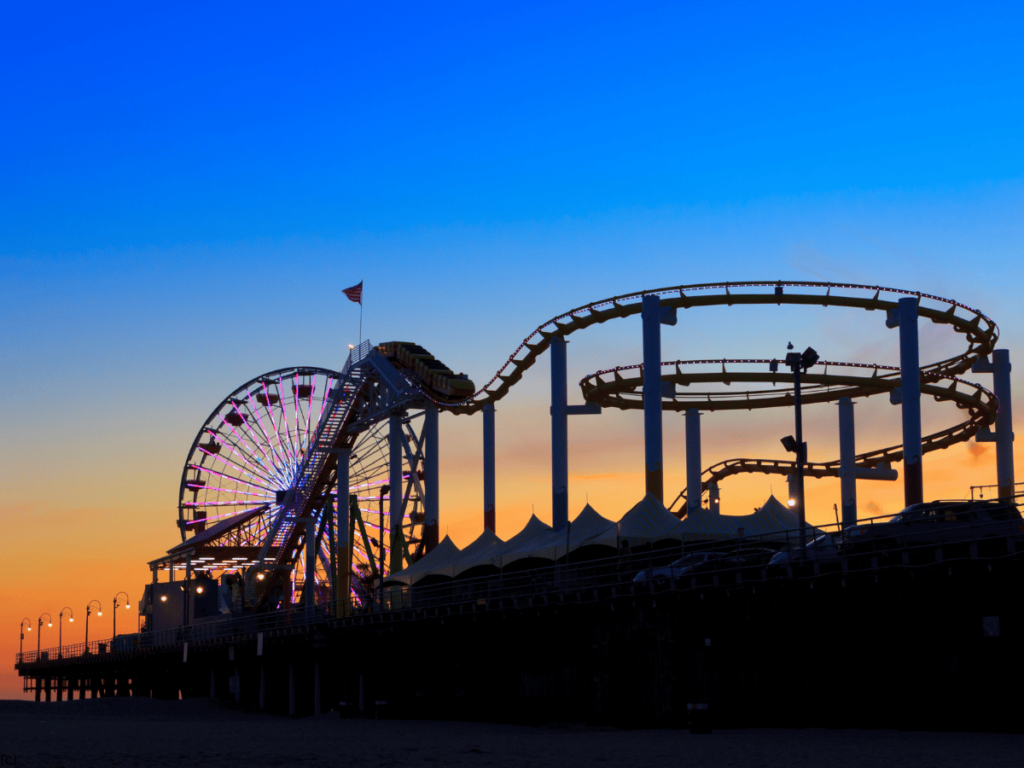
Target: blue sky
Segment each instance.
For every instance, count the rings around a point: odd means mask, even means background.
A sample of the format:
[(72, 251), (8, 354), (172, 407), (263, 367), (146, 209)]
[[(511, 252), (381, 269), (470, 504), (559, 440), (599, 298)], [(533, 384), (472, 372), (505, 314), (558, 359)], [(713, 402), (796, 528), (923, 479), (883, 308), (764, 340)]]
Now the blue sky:
[[(281, 4), (26, 4), (7, 8), (0, 29), (0, 378), (0, 510), (6, 521), (4, 598), (21, 614), (33, 561), (120, 548), (108, 571), (85, 569), (78, 590), (108, 589), (112, 572), (128, 586), (144, 581), (144, 561), (174, 544), (178, 481), (187, 448), (211, 409), (240, 384), (268, 370), (293, 365), (338, 366), (357, 335), (358, 309), (339, 290), (364, 279), (366, 335), (415, 341), (482, 383), (537, 324), (576, 305), (644, 288), (722, 280), (827, 279), (897, 286), (956, 298), (995, 317), (1020, 368), (1024, 173), (1022, 5), (1004, 4), (547, 3), (327, 4), (285, 9)], [(765, 313), (724, 309), (691, 316), (665, 334), (665, 357), (766, 356), (781, 353), (786, 340), (816, 346), (826, 358), (892, 363), (896, 346), (878, 317), (829, 310)], [(498, 409), (499, 535), (513, 534), (533, 509), (548, 516), (546, 364), (540, 364)], [(639, 417), (629, 412), (573, 423), (572, 507), (588, 498), (604, 515), (620, 515), (640, 474)], [(480, 531), (479, 422), (445, 416), (442, 521), (462, 545)], [(573, 338), (569, 377), (640, 360), (640, 321), (630, 320)], [(706, 421), (705, 464), (775, 445), (789, 414)], [(890, 411), (860, 409), (863, 440), (899, 441)], [(769, 482), (722, 492), (725, 509), (743, 512), (768, 493)], [(666, 427), (668, 484), (682, 483), (678, 423)], [(835, 430), (832, 415), (808, 415), (813, 455)], [(928, 354), (960, 350), (959, 341), (922, 334)], [(614, 501), (602, 504), (600, 478), (623, 472)], [(992, 481), (988, 464), (963, 475), (963, 484)], [(39, 538), (38, 531), (58, 511), (68, 523)], [(819, 500), (831, 515), (828, 485)]]

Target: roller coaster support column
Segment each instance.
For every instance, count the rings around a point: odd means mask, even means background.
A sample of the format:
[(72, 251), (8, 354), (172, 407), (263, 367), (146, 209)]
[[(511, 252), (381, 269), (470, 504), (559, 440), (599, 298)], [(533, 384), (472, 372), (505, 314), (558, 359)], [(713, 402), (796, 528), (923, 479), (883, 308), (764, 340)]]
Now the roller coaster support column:
[(425, 408), (424, 423), (424, 440), (425, 444), (424, 477), (426, 485), (425, 511), (425, 552), (429, 553), (438, 544), (439, 532), (439, 429), (438, 423), (439, 411), (433, 403), (428, 402)]
[(919, 346), (918, 339), (918, 299), (913, 297), (899, 299), (898, 310), (894, 313), (890, 311), (887, 321), (889, 327), (899, 326), (900, 340), (900, 366), (901, 372), (900, 389), (904, 460), (905, 505), (923, 502), (922, 447), (920, 397)]
[(993, 391), (998, 401), (999, 407), (995, 421), (996, 431), (994, 436), (987, 429), (975, 435), (978, 442), (996, 441), (997, 459), (997, 476), (998, 494), (1000, 498), (1009, 498), (1013, 496), (1015, 483), (1013, 453), (1013, 434), (1010, 380), (1011, 368), (1008, 349), (994, 350), (991, 363), (983, 357), (973, 365), (972, 373), (993, 373)]
[(550, 350), (551, 372), (552, 464), (552, 529), (559, 530), (565, 528), (568, 522), (568, 497), (567, 493), (568, 479), (567, 433), (568, 419), (567, 388), (567, 363), (566, 340), (561, 336), (555, 336), (551, 341)]
[[(646, 491), (664, 502), (662, 406), (661, 367), (661, 324), (675, 325), (677, 320), (675, 307), (662, 307), (660, 297), (656, 295), (645, 295), (642, 300), (643, 346), (643, 361), (644, 367), (643, 390), (645, 446), (645, 467)], [(688, 509), (692, 508), (688, 491)], [(697, 501), (699, 507), (700, 496)]]
[(700, 410), (691, 408), (686, 411), (685, 418), (687, 497), (687, 512), (691, 513), (701, 508), (702, 493), (701, 480), (702, 467), (701, 456)]
[(495, 515), (495, 411), (493, 403), (489, 402), (483, 405), (483, 440), (484, 444), (483, 453), (484, 503), (484, 527), (494, 532), (496, 523)]
[[(389, 475), (390, 549), (390, 573), (396, 573), (402, 569), (402, 510), (404, 494), (404, 482), (402, 476), (402, 417), (394, 412), (389, 418), (389, 438), (390, 468)], [(381, 547), (383, 551), (383, 529), (381, 535)]]
[(854, 402), (848, 396), (839, 399), (839, 429), (842, 524), (844, 529), (857, 523), (856, 487)]

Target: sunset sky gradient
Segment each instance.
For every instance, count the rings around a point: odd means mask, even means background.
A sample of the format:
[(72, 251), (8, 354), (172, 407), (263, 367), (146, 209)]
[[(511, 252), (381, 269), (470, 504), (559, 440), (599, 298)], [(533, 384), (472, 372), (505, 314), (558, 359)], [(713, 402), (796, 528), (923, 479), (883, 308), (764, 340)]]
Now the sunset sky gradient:
[[(291, 364), (338, 368), (358, 334), (358, 309), (340, 290), (364, 280), (364, 337), (418, 342), (456, 370), (484, 383), (536, 325), (573, 307), (617, 294), (677, 284), (732, 280), (828, 280), (887, 285), (951, 297), (993, 316), (1017, 366), (1013, 397), (1024, 410), (1020, 249), (1024, 236), (1021, 5), (905, 4), (789, 4), (547, 3), (325, 4), (296, 11), (271, 3), (77, 6), (25, 4), (8, 10), (0, 32), (0, 90), (7, 118), (0, 123), (0, 524), (0, 697), (22, 696), (13, 668), (19, 619), (33, 620), (25, 645), (34, 649), (37, 616), (71, 606), (77, 622), (63, 625), (65, 642), (81, 642), (87, 601), (103, 602), (89, 635), (110, 636), (110, 598), (126, 589), (133, 608), (118, 615), (119, 629), (133, 629), (148, 561), (175, 544), (178, 485), (187, 450), (211, 410), (240, 383)], [(811, 344), (827, 359), (898, 364), (898, 339), (877, 313), (836, 309), (724, 307), (684, 313), (663, 335), (663, 358), (770, 357)], [(550, 522), (549, 382), (544, 358), (497, 408), (498, 535), (509, 537), (535, 512)], [(642, 417), (634, 410), (570, 421), (570, 510), (574, 516), (587, 500), (605, 517), (618, 518), (643, 495)], [(441, 417), (441, 528), (462, 546), (482, 531), (481, 419)], [(793, 431), (791, 411), (705, 415), (704, 465), (735, 456), (783, 458), (779, 438)], [(641, 362), (639, 317), (574, 334), (568, 352), (571, 383), (598, 369)], [(926, 498), (961, 497), (975, 484), (995, 482), (993, 445), (961, 445), (924, 457)], [(858, 445), (864, 450), (900, 442), (898, 411), (882, 398), (858, 406)], [(749, 476), (723, 482), (723, 513), (742, 514), (785, 488), (785, 479)], [(814, 406), (806, 413), (811, 459), (838, 455), (835, 406)], [(682, 416), (665, 418), (666, 489), (671, 498), (685, 485)], [(860, 483), (860, 513), (892, 514), (902, 505), (902, 483)], [(837, 479), (808, 483), (808, 518), (827, 523), (839, 498)], [(922, 324), (922, 362), (962, 351), (962, 337)], [(960, 416), (954, 407), (925, 404), (925, 431), (951, 426)], [(43, 647), (57, 645), (57, 624), (43, 636)], [(1024, 479), (1024, 449), (1017, 445), (1018, 479)]]

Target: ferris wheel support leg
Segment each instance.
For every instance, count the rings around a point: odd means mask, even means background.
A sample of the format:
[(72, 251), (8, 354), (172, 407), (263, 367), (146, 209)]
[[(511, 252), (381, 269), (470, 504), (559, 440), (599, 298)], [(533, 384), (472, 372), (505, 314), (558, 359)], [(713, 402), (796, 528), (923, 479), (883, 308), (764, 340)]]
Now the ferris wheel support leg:
[(335, 606), (335, 616), (348, 616), (351, 562), (350, 513), (349, 491), (350, 479), (350, 450), (339, 448), (337, 470), (337, 519), (335, 527), (337, 539), (335, 545), (335, 580), (334, 584)]
[(993, 351), (993, 390), (999, 402), (999, 408), (996, 419), (997, 480), (999, 487), (999, 497), (1006, 499), (1012, 497), (1015, 491), (1014, 461), (1013, 454), (1013, 431), (1011, 401), (1011, 387), (1009, 349), (999, 349)]
[(855, 433), (854, 404), (852, 399), (848, 397), (842, 397), (838, 402), (839, 415), (840, 467), (841, 489), (842, 525), (844, 529), (857, 523), (856, 477), (855, 456)]
[(700, 410), (692, 408), (686, 411), (685, 419), (687, 493), (687, 512), (691, 513), (701, 508), (702, 495), (701, 478), (702, 469), (701, 456)]
[(904, 462), (905, 505), (923, 502), (922, 443), (919, 347), (918, 328), (918, 298), (906, 297), (898, 301), (898, 321), (900, 340), (900, 370), (901, 404)]
[(567, 361), (566, 340), (559, 335), (551, 340), (550, 352), (551, 374), (552, 461), (552, 529), (559, 530), (565, 528), (568, 522), (568, 497), (567, 493), (568, 479), (567, 433), (568, 421), (567, 386)]
[(425, 410), (423, 431), (425, 447), (424, 476), (426, 487), (426, 497), (424, 501), (425, 523), (424, 533), (425, 545), (425, 552), (429, 553), (438, 544), (439, 532), (439, 422), (439, 411), (434, 404), (428, 402)]
[(316, 526), (314, 517), (310, 517), (305, 524), (305, 567), (303, 593), (304, 616), (307, 624), (311, 623), (314, 612), (316, 560)]
[[(390, 462), (389, 475), (390, 549), (389, 573), (395, 573), (402, 570), (402, 522), (404, 491), (405, 484), (402, 477), (402, 463), (403, 449), (401, 432), (402, 428), (402, 417), (396, 413), (389, 416), (389, 458)], [(383, 530), (380, 535), (383, 541)]]
[(484, 515), (484, 528), (494, 532), (496, 523), (495, 517), (495, 411), (493, 403), (487, 402), (483, 407), (483, 443)]
[[(663, 502), (664, 496), (663, 467), (662, 395), (661, 384), (661, 326), (662, 318), (660, 297), (656, 295), (645, 295), (642, 300), (643, 366), (644, 439), (646, 492)], [(687, 509), (693, 509), (692, 500), (688, 491)], [(698, 493), (697, 504), (699, 508), (700, 498)]]

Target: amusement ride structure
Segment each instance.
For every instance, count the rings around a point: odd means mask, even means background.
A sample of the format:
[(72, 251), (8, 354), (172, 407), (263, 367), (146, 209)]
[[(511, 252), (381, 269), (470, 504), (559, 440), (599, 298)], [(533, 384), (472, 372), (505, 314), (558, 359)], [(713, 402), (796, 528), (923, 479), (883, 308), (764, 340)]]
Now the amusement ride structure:
[[(355, 346), (340, 372), (314, 367), (284, 368), (256, 377), (229, 394), (210, 414), (190, 447), (180, 482), (178, 518), (181, 542), (151, 564), (155, 584), (158, 572), (231, 576), (237, 585), (237, 608), (260, 611), (296, 601), (340, 614), (368, 601), (383, 578), (415, 562), (439, 542), (438, 414), (483, 414), (484, 525), (495, 527), (495, 405), (547, 351), (551, 362), (552, 529), (562, 530), (568, 522), (568, 415), (599, 414), (603, 408), (644, 410), (646, 491), (664, 503), (662, 419), (664, 410), (685, 412), (687, 486), (670, 505), (680, 518), (701, 506), (705, 493), (712, 508), (718, 503), (718, 482), (731, 475), (748, 472), (841, 477), (843, 523), (856, 523), (856, 479), (897, 479), (891, 463), (902, 461), (906, 503), (923, 500), (921, 454), (971, 439), (996, 442), (999, 493), (1011, 495), (1014, 483), (1008, 351), (996, 349), (998, 326), (979, 311), (941, 297), (883, 287), (833, 283), (747, 282), (679, 286), (618, 296), (571, 310), (544, 323), (524, 339), (494, 376), (479, 389), (413, 342)], [(678, 311), (725, 305), (790, 305), (849, 308), (883, 313), (886, 325), (900, 332), (900, 367), (823, 360), (802, 372), (803, 403), (839, 403), (840, 457), (821, 463), (752, 458), (736, 458), (703, 468), (700, 456), (700, 414), (711, 411), (789, 407), (795, 405), (794, 376), (769, 359), (661, 360), (661, 326), (677, 323)], [(579, 382), (585, 405), (568, 405), (566, 337), (594, 325), (639, 314), (643, 321), (643, 363), (595, 372)], [(902, 443), (858, 453), (855, 448), (853, 401), (882, 394), (902, 408)], [(946, 326), (965, 337), (966, 349), (955, 357), (919, 365), (917, 331), (920, 318)], [(920, 396), (954, 404), (965, 415), (957, 424), (922, 436)], [(994, 374), (992, 390), (962, 378), (968, 372)], [(748, 385), (745, 391), (699, 391), (697, 387), (715, 384)]]

